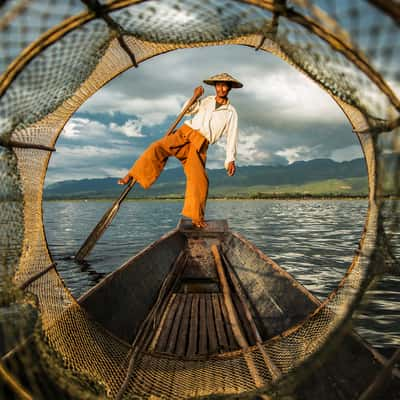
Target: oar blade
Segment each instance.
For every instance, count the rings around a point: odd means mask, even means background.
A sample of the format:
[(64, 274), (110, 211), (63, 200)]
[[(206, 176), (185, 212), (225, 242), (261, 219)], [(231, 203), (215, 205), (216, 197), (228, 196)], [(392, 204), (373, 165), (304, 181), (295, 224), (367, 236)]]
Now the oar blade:
[(129, 192), (134, 185), (136, 181), (131, 181), (130, 183), (124, 190), (120, 196), (113, 204), (103, 216), (97, 224), (76, 254), (75, 257), (75, 261), (79, 262), (83, 262), (85, 258), (93, 248), (97, 242), (111, 223), (118, 212), (123, 199), (127, 196)]

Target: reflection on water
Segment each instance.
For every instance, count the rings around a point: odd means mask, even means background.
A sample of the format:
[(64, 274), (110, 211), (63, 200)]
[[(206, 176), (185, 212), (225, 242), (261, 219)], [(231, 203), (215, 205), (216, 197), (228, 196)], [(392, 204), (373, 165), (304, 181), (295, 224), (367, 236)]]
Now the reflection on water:
[[(232, 230), (239, 232), (290, 273), (314, 294), (321, 299), (325, 298), (337, 285), (351, 261), (360, 238), (367, 212), (367, 201), (363, 200), (267, 201), (259, 200), (241, 201), (222, 201), (214, 200), (207, 203), (207, 219), (227, 219)], [(70, 260), (94, 226), (112, 203), (103, 201), (44, 202), (46, 232), (49, 244), (61, 275), (74, 295), (78, 297), (96, 283), (106, 274), (112, 271), (133, 255), (177, 225), (182, 205), (182, 201), (130, 201), (123, 204), (117, 216), (88, 258), (90, 265), (82, 268)], [(400, 337), (397, 331), (400, 297), (397, 290), (399, 279), (388, 276), (373, 289), (367, 307), (357, 316), (357, 326), (362, 336), (379, 346), (392, 346), (400, 343)]]

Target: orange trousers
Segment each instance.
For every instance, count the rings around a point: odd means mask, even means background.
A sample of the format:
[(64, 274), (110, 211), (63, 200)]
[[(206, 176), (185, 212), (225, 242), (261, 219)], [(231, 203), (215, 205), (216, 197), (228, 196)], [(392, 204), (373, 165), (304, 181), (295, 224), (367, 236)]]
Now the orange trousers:
[(209, 183), (205, 168), (206, 158), (206, 154), (208, 147), (208, 140), (196, 130), (194, 130), (187, 125), (183, 124), (177, 131), (151, 144), (144, 152), (134, 164), (128, 173), (132, 177), (137, 180), (144, 189), (149, 188), (157, 179), (164, 168), (167, 161), (170, 156), (175, 156), (182, 164), (186, 178), (186, 188), (184, 204), (181, 214), (196, 221), (204, 219), (207, 196)]

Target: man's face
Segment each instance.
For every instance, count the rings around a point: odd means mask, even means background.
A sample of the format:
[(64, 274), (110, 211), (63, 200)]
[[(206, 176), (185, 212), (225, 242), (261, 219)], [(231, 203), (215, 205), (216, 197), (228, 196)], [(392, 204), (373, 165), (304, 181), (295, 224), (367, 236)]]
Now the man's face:
[(215, 87), (216, 93), (218, 97), (223, 97), (221, 98), (227, 97), (228, 94), (231, 89), (231, 87), (229, 83), (225, 82), (216, 82)]

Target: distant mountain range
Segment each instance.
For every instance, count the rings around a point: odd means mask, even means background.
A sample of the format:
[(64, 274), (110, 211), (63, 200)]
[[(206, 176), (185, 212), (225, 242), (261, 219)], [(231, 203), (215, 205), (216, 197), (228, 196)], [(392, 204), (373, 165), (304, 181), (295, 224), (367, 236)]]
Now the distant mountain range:
[[(364, 159), (360, 158), (351, 161), (337, 162), (330, 159), (316, 159), (309, 161), (298, 161), (286, 166), (242, 166), (237, 169), (235, 176), (229, 177), (224, 169), (207, 170), (210, 182), (209, 197), (232, 197), (255, 198), (261, 197), (336, 196), (365, 196), (368, 192), (367, 173)], [(117, 178), (104, 178), (102, 179), (89, 179), (62, 181), (50, 185), (45, 188), (44, 195), (45, 199), (76, 199), (117, 198), (123, 188), (117, 184)], [(162, 197), (183, 197), (185, 188), (185, 178), (182, 167), (166, 169), (155, 184), (148, 190), (143, 190), (139, 185), (133, 189), (128, 197), (135, 198)]]

